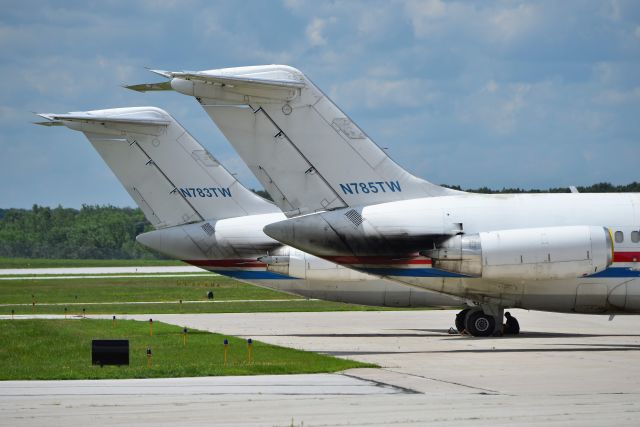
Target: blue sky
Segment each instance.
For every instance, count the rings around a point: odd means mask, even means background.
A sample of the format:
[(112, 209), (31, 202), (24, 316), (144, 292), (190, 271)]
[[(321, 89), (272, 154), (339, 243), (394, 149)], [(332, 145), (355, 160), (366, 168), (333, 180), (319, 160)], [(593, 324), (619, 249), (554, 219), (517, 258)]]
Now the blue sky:
[(176, 93), (138, 94), (118, 87), (122, 85), (159, 80), (143, 67), (177, 70), (195, 70), (281, 62), (301, 69), (405, 168), (431, 181), (463, 186), (546, 188), (552, 186), (583, 185), (604, 181), (620, 184), (640, 179), (640, 1), (499, 1), (495, 2), (421, 1), (364, 1), (324, 2), (296, 0), (274, 1), (85, 1), (58, 2), (4, 1), (0, 19), (0, 178), (5, 184), (0, 196), (0, 207), (29, 207), (33, 204), (74, 207), (84, 204), (135, 205), (82, 134), (63, 128), (45, 128), (30, 124), (35, 118), (31, 112), (62, 112), (128, 106), (154, 105), (167, 110), (249, 187), (260, 187), (221, 134), (194, 100)]

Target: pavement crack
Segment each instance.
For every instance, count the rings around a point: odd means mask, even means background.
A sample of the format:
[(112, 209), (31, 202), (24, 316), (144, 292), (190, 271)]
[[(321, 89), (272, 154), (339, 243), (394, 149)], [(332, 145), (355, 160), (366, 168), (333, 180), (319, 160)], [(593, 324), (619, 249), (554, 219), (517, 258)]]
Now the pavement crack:
[(478, 387), (456, 382), (454, 381), (449, 381), (436, 378), (429, 377), (421, 375), (392, 370), (387, 368), (381, 368), (385, 371), (403, 375), (425, 379), (437, 382), (449, 384), (463, 387), (471, 389), (480, 391), (480, 394), (499, 395), (508, 395), (495, 390)]
[(410, 388), (388, 383), (368, 378), (362, 377), (352, 374), (342, 373), (344, 376), (355, 379), (372, 383), (380, 387), (391, 387), (400, 390), (405, 393), (410, 394), (425, 394), (421, 392)]

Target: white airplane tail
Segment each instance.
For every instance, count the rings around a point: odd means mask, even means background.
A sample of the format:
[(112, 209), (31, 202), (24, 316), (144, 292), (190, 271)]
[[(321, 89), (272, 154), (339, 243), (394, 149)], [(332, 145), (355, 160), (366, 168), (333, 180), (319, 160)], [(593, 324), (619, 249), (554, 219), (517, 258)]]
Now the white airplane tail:
[[(344, 113), (302, 73), (295, 68), (279, 65), (271, 65), (192, 72), (156, 72), (170, 79), (171, 89), (196, 97), (281, 209), (289, 216), (320, 210), (458, 193), (414, 176), (399, 166), (379, 147)], [(129, 86), (130, 89), (141, 91), (169, 89), (165, 82), (159, 84)]]
[(152, 107), (138, 107), (101, 110), (63, 114), (39, 114), (49, 121), (37, 123), (50, 126), (64, 125), (72, 129), (82, 131), (90, 141), (155, 228), (162, 228), (189, 223), (249, 215), (280, 212), (277, 207), (245, 188), (171, 116), (163, 110)]

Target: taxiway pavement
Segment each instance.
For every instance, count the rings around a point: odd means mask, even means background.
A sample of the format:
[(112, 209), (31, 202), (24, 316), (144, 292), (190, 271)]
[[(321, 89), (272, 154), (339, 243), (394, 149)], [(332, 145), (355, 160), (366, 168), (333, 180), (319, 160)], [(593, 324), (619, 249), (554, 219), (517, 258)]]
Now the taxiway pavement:
[[(619, 316), (609, 323), (607, 316), (572, 315), (512, 310), (524, 332), (517, 337), (479, 338), (447, 334), (447, 330), (453, 323), (455, 311), (417, 311), (153, 315), (154, 320), (231, 335), (249, 337), (266, 342), (379, 364), (380, 369), (354, 369), (341, 374), (323, 375), (134, 380), (98, 382), (0, 382), (0, 425), (74, 425), (99, 424), (173, 425), (204, 424), (244, 425), (387, 425), (391, 423), (453, 425), (522, 425), (533, 424), (562, 425), (636, 425), (640, 423), (640, 347), (639, 316)], [(148, 319), (149, 315), (130, 317)]]

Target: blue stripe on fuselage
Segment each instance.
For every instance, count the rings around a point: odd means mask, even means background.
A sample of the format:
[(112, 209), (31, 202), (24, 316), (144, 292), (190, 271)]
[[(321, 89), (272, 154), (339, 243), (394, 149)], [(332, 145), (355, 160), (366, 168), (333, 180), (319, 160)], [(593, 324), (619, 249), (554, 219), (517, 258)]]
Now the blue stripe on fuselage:
[[(379, 268), (363, 267), (365, 268), (357, 268), (373, 275), (386, 276), (409, 277), (447, 277), (451, 278), (456, 277), (460, 278), (465, 277), (472, 277), (464, 275), (434, 268)], [(593, 278), (600, 278), (598, 277), (609, 278), (640, 277), (640, 271), (634, 270), (628, 267), (611, 267), (603, 271), (586, 277)]]
[(607, 269), (595, 274), (588, 276), (589, 277), (603, 277), (607, 278), (622, 277), (640, 277), (640, 271), (636, 270), (633, 270), (629, 267), (611, 267)]
[(384, 268), (362, 267), (357, 268), (361, 270), (374, 275), (385, 276), (421, 277), (470, 277), (461, 274), (438, 269), (432, 268)]

